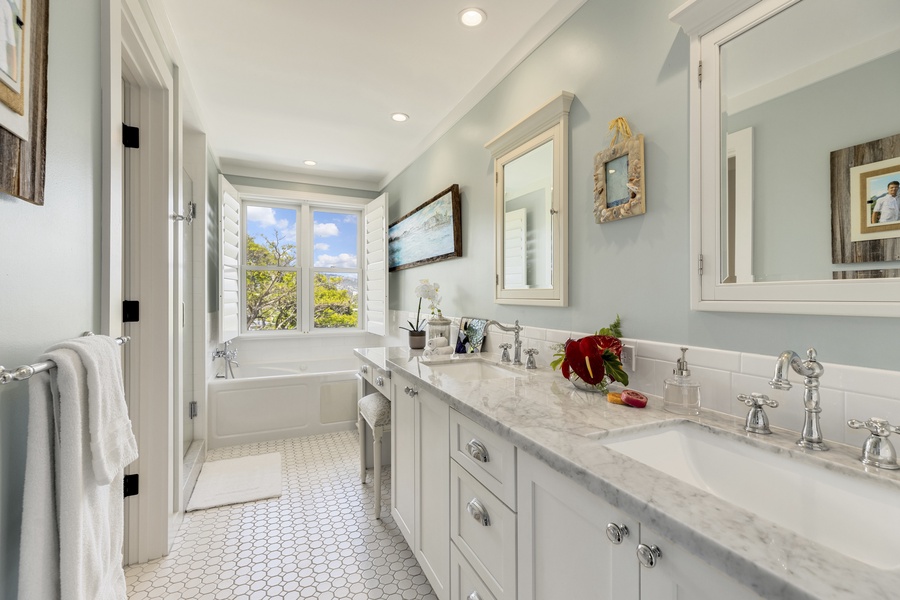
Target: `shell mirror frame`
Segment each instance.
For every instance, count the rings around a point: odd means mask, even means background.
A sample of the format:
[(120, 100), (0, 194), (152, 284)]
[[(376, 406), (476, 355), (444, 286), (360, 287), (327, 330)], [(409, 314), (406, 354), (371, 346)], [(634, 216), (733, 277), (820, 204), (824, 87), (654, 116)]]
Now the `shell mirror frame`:
[[(890, 277), (900, 266), (900, 252), (884, 252), (885, 261), (847, 264), (833, 255), (833, 247), (851, 232), (838, 215), (858, 208), (850, 197), (854, 175), (834, 165), (834, 155), (858, 145), (900, 133), (900, 112), (886, 100), (900, 92), (900, 4), (892, 0), (850, 3), (839, 0), (694, 0), (679, 7), (669, 17), (690, 36), (691, 260), (692, 309), (698, 310), (827, 315), (900, 316), (900, 277)], [(848, 190), (845, 194), (834, 183), (842, 179)]]
[(486, 144), (494, 161), (495, 249), (495, 304), (507, 304), (566, 307), (568, 295), (568, 113), (575, 95), (564, 91), (528, 116)]

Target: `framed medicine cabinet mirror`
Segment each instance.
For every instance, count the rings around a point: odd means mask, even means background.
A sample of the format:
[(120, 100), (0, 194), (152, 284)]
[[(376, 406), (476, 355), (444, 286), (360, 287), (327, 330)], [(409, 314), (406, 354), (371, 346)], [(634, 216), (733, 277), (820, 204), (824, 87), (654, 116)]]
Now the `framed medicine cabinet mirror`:
[(568, 115), (574, 94), (563, 92), (532, 114), (486, 144), (494, 161), (495, 249), (495, 303), (507, 304), (567, 307), (568, 137)]
[(692, 307), (697, 310), (875, 316), (900, 316), (900, 212), (885, 218), (884, 197), (891, 196), (890, 183), (900, 177), (900, 3), (895, 0), (690, 0), (669, 15), (691, 38), (690, 96), (691, 193)]

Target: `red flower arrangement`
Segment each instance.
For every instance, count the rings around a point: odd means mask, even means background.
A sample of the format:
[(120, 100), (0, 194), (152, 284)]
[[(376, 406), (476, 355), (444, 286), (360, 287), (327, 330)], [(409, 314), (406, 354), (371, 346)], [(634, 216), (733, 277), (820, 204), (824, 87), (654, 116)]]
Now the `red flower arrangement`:
[(602, 393), (608, 393), (608, 385), (614, 381), (628, 386), (628, 377), (620, 360), (623, 346), (621, 340), (621, 320), (618, 314), (616, 319), (609, 327), (599, 330), (596, 334), (575, 340), (570, 339), (560, 346), (551, 365), (555, 369), (559, 366), (564, 377), (580, 387), (592, 388)]

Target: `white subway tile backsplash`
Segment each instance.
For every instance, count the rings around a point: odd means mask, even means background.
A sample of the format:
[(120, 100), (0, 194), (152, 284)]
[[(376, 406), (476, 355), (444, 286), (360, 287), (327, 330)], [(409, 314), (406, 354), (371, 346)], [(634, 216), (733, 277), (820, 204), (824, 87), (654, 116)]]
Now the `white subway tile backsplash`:
[[(701, 383), (701, 407), (741, 417), (746, 415), (746, 407), (735, 399), (739, 393), (762, 392), (780, 403), (779, 408), (767, 409), (771, 425), (799, 432), (803, 421), (803, 380), (798, 374), (790, 373), (794, 388), (789, 391), (774, 390), (768, 384), (774, 372), (775, 361), (781, 350), (764, 355), (689, 346), (688, 361), (692, 373)], [(828, 440), (861, 445), (867, 434), (849, 429), (845, 422), (852, 418), (863, 420), (875, 416), (883, 417), (900, 426), (900, 371), (881, 370), (833, 364), (826, 361), (820, 391), (822, 410), (820, 419), (824, 437)], [(670, 377), (680, 354), (680, 344), (623, 338), (623, 342), (635, 347), (637, 369), (629, 374), (629, 387), (657, 396), (662, 396), (664, 380)], [(523, 348), (538, 348), (537, 361), (539, 368), (546, 368), (552, 360), (556, 344), (593, 334), (532, 327), (523, 324)], [(496, 351), (500, 342), (512, 342), (512, 336), (492, 330), (488, 340), (491, 351)], [(395, 326), (415, 317), (415, 313), (397, 318), (398, 311), (391, 311), (391, 321)], [(453, 318), (454, 324), (458, 330), (459, 318)]]
[(727, 413), (729, 413), (731, 393), (731, 372), (715, 369), (711, 369), (690, 365), (691, 377), (700, 382), (701, 407)]

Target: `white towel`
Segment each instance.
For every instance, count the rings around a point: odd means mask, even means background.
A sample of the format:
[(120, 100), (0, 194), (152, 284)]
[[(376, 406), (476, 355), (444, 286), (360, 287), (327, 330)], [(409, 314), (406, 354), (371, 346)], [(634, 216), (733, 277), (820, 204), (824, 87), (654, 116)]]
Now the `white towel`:
[(114, 339), (108, 336), (87, 336), (70, 340), (54, 346), (50, 350), (68, 348), (77, 352), (86, 370), (89, 396), (88, 411), (91, 457), (94, 473), (98, 482), (102, 485), (110, 483), (115, 475), (138, 457), (137, 445), (132, 430), (124, 395), (124, 381), (118, 344)]
[(437, 337), (433, 338), (427, 342), (427, 347), (433, 350), (438, 348), (445, 347), (449, 346), (449, 340), (443, 337)]
[[(65, 343), (77, 348), (54, 348), (40, 359), (54, 361), (58, 367), (49, 374), (38, 374), (29, 390), (33, 392), (32, 403), (53, 396), (53, 410), (45, 409), (42, 413), (50, 423), (34, 423), (36, 438), (32, 439), (32, 423), (29, 423), (29, 433), (23, 520), (22, 550), (20, 560), (20, 599), (61, 600), (126, 600), (126, 590), (122, 559), (124, 528), (123, 470), (131, 456), (129, 448), (136, 448), (129, 422), (127, 439), (121, 443), (103, 432), (102, 426), (109, 423), (114, 431), (122, 431), (127, 417), (121, 385), (120, 364), (88, 357), (86, 363), (80, 358), (115, 342), (107, 337), (88, 344)], [(44, 432), (56, 433), (57, 442), (48, 446), (56, 451), (48, 457), (37, 445)], [(42, 543), (51, 545), (58, 539), (58, 552), (37, 545)], [(52, 463), (53, 481), (47, 481), (47, 463)], [(55, 502), (41, 501), (40, 495), (55, 497)], [(43, 524), (31, 530), (24, 528), (41, 520)], [(95, 437), (90, 430), (95, 421), (99, 428)], [(31, 407), (34, 412), (41, 418), (41, 407)], [(110, 371), (105, 374), (99, 371), (101, 367)], [(35, 541), (25, 540), (35, 535)]]
[(55, 462), (58, 455), (57, 419), (54, 410), (58, 393), (49, 373), (43, 372), (34, 375), (29, 381), (29, 409), (26, 448), (26, 459), (20, 552), (18, 598), (22, 600), (33, 599), (60, 599), (59, 554), (60, 549), (57, 522)]
[(435, 355), (453, 355), (453, 348), (447, 346), (436, 348), (426, 348), (424, 352), (423, 351), (423, 356), (427, 357)]

